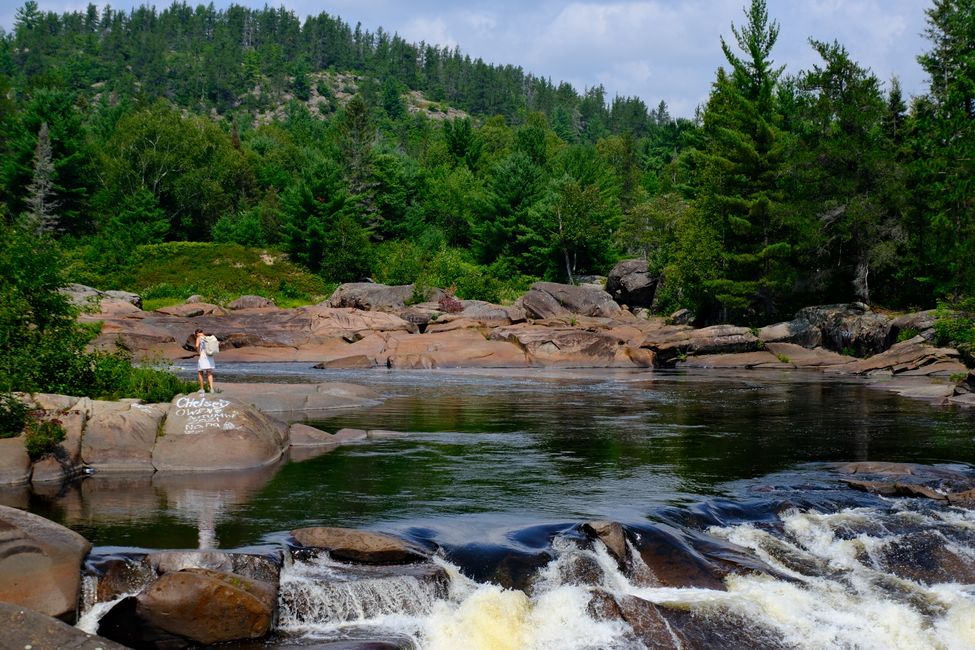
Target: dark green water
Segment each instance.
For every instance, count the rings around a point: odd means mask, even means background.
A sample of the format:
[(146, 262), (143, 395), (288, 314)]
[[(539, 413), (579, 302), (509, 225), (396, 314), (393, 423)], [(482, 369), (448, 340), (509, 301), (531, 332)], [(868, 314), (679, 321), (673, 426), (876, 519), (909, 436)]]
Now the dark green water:
[(706, 371), (665, 373), (597, 371), (531, 372), (328, 372), (281, 364), (226, 365), (221, 368), (221, 380), (344, 381), (371, 385), (388, 397), (379, 408), (341, 412), (315, 425), (330, 431), (343, 427), (405, 431), (409, 436), (352, 444), (316, 458), (288, 463), (255, 474), (144, 478), (123, 482), (95, 477), (47, 494), (3, 493), (0, 499), (62, 522), (101, 546), (194, 547), (201, 541), (227, 548), (260, 543), (296, 527), (314, 524), (371, 527), (451, 543), (502, 541), (513, 531), (535, 525), (597, 518), (639, 523), (664, 506), (685, 505), (716, 497), (742, 499), (763, 486), (764, 477), (792, 472), (812, 481), (822, 474), (818, 464), (830, 461), (872, 460), (975, 464), (975, 414), (898, 397), (856, 381), (841, 381), (813, 373), (743, 373), (738, 377)]

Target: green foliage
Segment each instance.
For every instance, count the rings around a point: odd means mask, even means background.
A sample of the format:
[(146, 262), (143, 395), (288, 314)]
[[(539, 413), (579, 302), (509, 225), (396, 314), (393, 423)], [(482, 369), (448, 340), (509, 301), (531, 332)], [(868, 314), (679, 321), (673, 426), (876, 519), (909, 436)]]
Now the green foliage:
[(15, 437), (19, 436), (23, 431), (27, 421), (29, 411), (26, 404), (10, 393), (4, 393), (0, 395), (0, 439)]
[(935, 340), (938, 345), (945, 346), (957, 346), (967, 344), (975, 344), (975, 300), (968, 299), (952, 303), (940, 302), (936, 311), (935, 332)]
[(169, 369), (161, 365), (147, 365), (133, 366), (127, 358), (119, 354), (102, 354), (97, 356), (95, 364), (95, 383), (92, 389), (92, 395), (104, 399), (137, 398), (149, 403), (163, 403), (171, 401), (176, 395), (192, 392), (196, 389), (196, 384), (181, 379)]
[(898, 343), (903, 342), (911, 339), (919, 335), (919, 331), (915, 328), (906, 328), (899, 331), (895, 341)]
[(30, 459), (35, 462), (45, 456), (54, 452), (66, 437), (66, 433), (60, 420), (56, 419), (46, 420), (31, 418), (27, 422), (24, 434), (24, 445)]
[(188, 242), (169, 243), (136, 247), (132, 254), (128, 266), (112, 274), (96, 278), (95, 286), (112, 286), (139, 293), (144, 299), (177, 298), (184, 300), (195, 293), (215, 303), (226, 302), (244, 294), (262, 295), (277, 300), (278, 296), (292, 299), (303, 297), (310, 299), (327, 294), (328, 285), (320, 277), (284, 259), (280, 253), (274, 250), (246, 248), (236, 244), (223, 244)]

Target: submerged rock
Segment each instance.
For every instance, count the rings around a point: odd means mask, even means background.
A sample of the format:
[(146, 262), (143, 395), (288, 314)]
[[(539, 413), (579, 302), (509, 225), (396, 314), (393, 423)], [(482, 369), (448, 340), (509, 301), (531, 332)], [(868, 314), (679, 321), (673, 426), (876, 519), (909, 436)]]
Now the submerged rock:
[(402, 539), (386, 534), (345, 528), (325, 527), (313, 527), (294, 530), (291, 534), (297, 543), (304, 547), (327, 550), (332, 558), (341, 561), (369, 564), (404, 564), (426, 561), (430, 557), (426, 551)]
[(626, 533), (622, 525), (617, 522), (598, 520), (585, 523), (582, 527), (583, 532), (601, 541), (621, 568), (627, 566), (629, 562)]
[(36, 515), (5, 506), (0, 506), (0, 601), (25, 606), (44, 614), (74, 622), (80, 591), (81, 564), (92, 546), (85, 538), (70, 530)]

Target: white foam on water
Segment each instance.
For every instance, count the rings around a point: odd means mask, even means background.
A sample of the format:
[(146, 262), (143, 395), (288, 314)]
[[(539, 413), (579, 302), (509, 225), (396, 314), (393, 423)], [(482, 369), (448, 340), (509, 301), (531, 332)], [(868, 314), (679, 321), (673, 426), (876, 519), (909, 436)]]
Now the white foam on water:
[[(866, 533), (853, 535), (848, 532), (858, 524), (876, 532), (883, 515), (869, 509), (851, 509), (832, 514), (791, 511), (781, 515), (786, 535), (784, 539), (750, 525), (710, 529), (712, 533), (751, 550), (776, 569), (796, 580), (790, 581), (755, 575), (738, 575), (727, 578), (728, 596), (720, 606), (768, 626), (780, 634), (787, 644), (800, 648), (846, 648), (862, 650), (915, 650), (919, 648), (936, 648), (950, 650), (975, 647), (975, 599), (965, 585), (951, 584), (927, 586), (886, 573), (876, 567), (873, 556), (886, 545), (901, 539), (899, 535), (875, 536)], [(780, 562), (766, 549), (784, 544), (789, 546), (792, 555), (812, 557), (836, 570), (823, 575), (803, 575)]]

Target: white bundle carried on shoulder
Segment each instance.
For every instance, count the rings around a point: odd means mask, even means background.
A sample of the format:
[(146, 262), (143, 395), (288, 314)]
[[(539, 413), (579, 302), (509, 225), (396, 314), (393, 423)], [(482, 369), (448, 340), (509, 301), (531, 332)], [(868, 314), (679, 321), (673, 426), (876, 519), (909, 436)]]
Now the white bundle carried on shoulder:
[(218, 354), (220, 350), (220, 346), (219, 341), (215, 335), (209, 335), (204, 337), (204, 349), (207, 355), (212, 356)]

